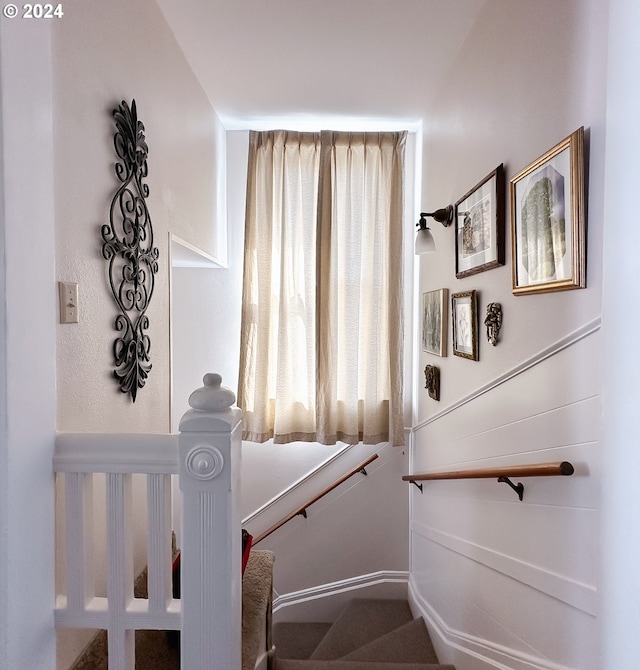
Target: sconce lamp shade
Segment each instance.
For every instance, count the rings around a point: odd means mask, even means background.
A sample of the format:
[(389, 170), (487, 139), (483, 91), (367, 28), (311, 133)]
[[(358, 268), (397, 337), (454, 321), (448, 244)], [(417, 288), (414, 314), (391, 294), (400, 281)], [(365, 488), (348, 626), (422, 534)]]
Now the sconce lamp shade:
[(415, 241), (415, 254), (422, 254), (436, 251), (435, 242), (430, 230), (426, 226), (418, 230)]
[(449, 204), (447, 207), (439, 209), (430, 213), (424, 212), (420, 213), (420, 218), (417, 224), (418, 230), (415, 243), (415, 254), (421, 254), (435, 251), (435, 242), (431, 233), (427, 226), (426, 217), (431, 217), (446, 227), (451, 224), (453, 217), (453, 207)]

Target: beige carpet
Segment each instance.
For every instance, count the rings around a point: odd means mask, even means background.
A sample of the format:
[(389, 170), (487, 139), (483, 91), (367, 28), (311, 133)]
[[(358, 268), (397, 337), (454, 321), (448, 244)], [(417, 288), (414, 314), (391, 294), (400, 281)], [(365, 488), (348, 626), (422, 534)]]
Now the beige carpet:
[(453, 665), (401, 663), (358, 662), (334, 660), (327, 661), (299, 660), (286, 660), (282, 661), (277, 661), (275, 670), (456, 670)]
[(348, 604), (334, 623), (279, 623), (274, 627), (275, 657), (275, 670), (455, 670), (452, 665), (440, 665), (423, 618), (414, 619), (407, 602), (403, 600), (375, 600), (357, 599)]
[[(251, 670), (255, 665), (256, 660), (261, 651), (259, 634), (271, 601), (272, 591), (272, 571), (275, 558), (272, 552), (252, 549), (243, 578), (243, 633), (242, 670)], [(180, 670), (180, 646), (169, 644), (168, 631), (138, 630), (135, 634), (135, 670)], [(90, 643), (70, 670), (108, 670), (107, 631), (98, 631)], [(147, 598), (146, 571), (136, 581), (135, 596), (139, 598)]]
[(267, 635), (267, 648), (271, 649), (271, 610), (273, 565), (276, 558), (272, 552), (252, 549), (245, 570), (243, 578), (242, 611), (242, 638), (243, 642), (242, 659), (242, 670), (252, 670), (260, 653), (265, 650), (261, 646), (262, 639), (261, 634), (264, 624)]
[(322, 660), (339, 659), (403, 625), (412, 621), (413, 617), (407, 601), (401, 600), (377, 600), (355, 599), (345, 608), (325, 637), (311, 655), (311, 660)]

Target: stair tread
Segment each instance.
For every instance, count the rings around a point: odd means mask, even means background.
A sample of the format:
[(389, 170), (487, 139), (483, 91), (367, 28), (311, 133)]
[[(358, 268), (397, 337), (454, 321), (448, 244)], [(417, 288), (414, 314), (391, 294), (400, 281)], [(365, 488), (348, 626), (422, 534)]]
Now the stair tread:
[(438, 660), (425, 624), (422, 618), (418, 618), (359, 648), (345, 656), (340, 660), (359, 661), (368, 661), (406, 663), (422, 663), (437, 664)]
[(278, 622), (273, 625), (273, 640), (275, 647), (275, 655), (277, 659), (308, 659), (321, 641), (332, 627), (333, 623), (309, 622)]
[(286, 659), (277, 661), (276, 670), (456, 670), (455, 666), (446, 664), (412, 663), (396, 663), (357, 661), (335, 660), (297, 660)]
[(411, 621), (413, 616), (406, 600), (378, 600), (356, 599), (348, 604), (311, 656), (311, 660), (331, 660), (340, 658)]

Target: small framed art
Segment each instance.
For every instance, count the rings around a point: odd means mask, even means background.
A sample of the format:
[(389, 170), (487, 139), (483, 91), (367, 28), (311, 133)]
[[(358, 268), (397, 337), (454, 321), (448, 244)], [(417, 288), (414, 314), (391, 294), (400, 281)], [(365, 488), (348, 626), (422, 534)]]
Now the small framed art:
[(446, 356), (447, 318), (448, 289), (439, 289), (423, 293), (422, 349), (426, 352), (440, 356)]
[(504, 198), (505, 186), (503, 165), (501, 164), (455, 204), (454, 219), (456, 223), (455, 241), (456, 257), (456, 277), (460, 278), (497, 267), (505, 264), (505, 207)]
[(510, 182), (512, 242), (512, 290), (515, 295), (582, 288), (586, 287), (586, 233), (584, 143), (584, 129), (581, 127), (513, 177)]
[(478, 353), (477, 303), (476, 290), (466, 292), (452, 294), (453, 354), (476, 361), (479, 360)]

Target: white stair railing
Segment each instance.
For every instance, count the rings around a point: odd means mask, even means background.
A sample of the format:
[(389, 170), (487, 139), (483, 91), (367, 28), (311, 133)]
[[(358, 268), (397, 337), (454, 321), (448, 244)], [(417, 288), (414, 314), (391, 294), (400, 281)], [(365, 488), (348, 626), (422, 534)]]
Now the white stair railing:
[[(205, 375), (205, 386), (193, 393), (189, 400), (191, 407), (180, 422), (181, 435), (119, 434), (58, 434), (53, 466), (57, 477), (64, 478), (64, 501), (66, 594), (58, 596), (55, 611), (56, 627), (107, 629), (108, 637), (109, 670), (135, 670), (134, 632), (138, 629), (181, 630), (181, 666), (183, 670), (231, 670), (241, 667), (241, 593), (240, 524), (236, 504), (241, 412), (233, 406), (234, 394), (221, 386), (219, 375)], [(133, 482), (133, 475), (145, 475), (147, 499), (147, 535), (148, 599), (134, 598), (133, 539)], [(94, 485), (98, 476), (105, 477), (106, 596), (96, 596)], [(181, 601), (172, 598), (171, 475), (178, 475), (182, 494)]]

